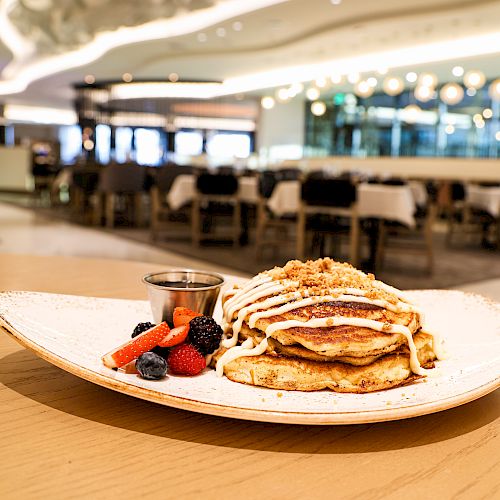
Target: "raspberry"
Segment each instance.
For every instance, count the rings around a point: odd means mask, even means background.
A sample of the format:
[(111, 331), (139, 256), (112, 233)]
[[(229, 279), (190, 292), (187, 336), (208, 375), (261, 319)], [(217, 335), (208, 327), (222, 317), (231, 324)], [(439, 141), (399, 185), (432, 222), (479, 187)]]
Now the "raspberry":
[(175, 374), (188, 375), (196, 375), (202, 371), (206, 366), (205, 358), (203, 356), (195, 347), (189, 344), (181, 344), (181, 345), (174, 347), (171, 351), (168, 357), (168, 365), (171, 372)]
[(149, 322), (144, 322), (146, 323), (139, 323), (135, 328), (131, 336), (133, 338), (134, 338), (144, 332), (154, 327), (155, 326), (153, 323)]
[(189, 323), (189, 328), (188, 341), (198, 349), (204, 355), (212, 353), (219, 347), (223, 333), (222, 328), (217, 324), (213, 318), (206, 316), (200, 316), (192, 319)]

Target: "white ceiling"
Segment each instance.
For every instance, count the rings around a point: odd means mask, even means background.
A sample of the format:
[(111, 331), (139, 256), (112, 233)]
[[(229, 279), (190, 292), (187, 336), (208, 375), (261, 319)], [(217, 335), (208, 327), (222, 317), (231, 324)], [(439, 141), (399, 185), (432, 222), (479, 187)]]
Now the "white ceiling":
[[(164, 78), (174, 71), (183, 79), (220, 80), (274, 70), (293, 65), (316, 63), (444, 41), (500, 31), (500, 0), (414, 0), (408, 3), (397, 0), (343, 0), (340, 5), (332, 5), (331, 0), (278, 0), (275, 5), (242, 14), (185, 35), (125, 45), (111, 50), (92, 63), (69, 69), (33, 82), (24, 92), (0, 97), (1, 102), (71, 107), (72, 83), (81, 82), (86, 74), (93, 74), (98, 79), (119, 79), (124, 72), (131, 73), (135, 79)], [(81, 0), (74, 2), (67, 0), (6, 0), (20, 2), (12, 18), (28, 42), (36, 42), (39, 49), (28, 59), (31, 63), (78, 48), (78, 40), (83, 40), (83, 47), (97, 34), (110, 27), (131, 26), (150, 21), (167, 11), (176, 19), (181, 19), (192, 8), (200, 13), (199, 7), (224, 4), (229, 5), (233, 0), (222, 2), (215, 0), (141, 0)], [(499, 47), (483, 47), (488, 52), (499, 52), (480, 57), (420, 65), (414, 70), (434, 70), (442, 81), (454, 80), (449, 70), (458, 62), (468, 69), (481, 69), (490, 77), (500, 77)], [(30, 4), (51, 3), (51, 8), (42, 15), (20, 15)], [(2, 67), (12, 61), (9, 50), (0, 44), (0, 63)], [(225, 28), (225, 37), (217, 36), (217, 28)], [(403, 74), (409, 68), (399, 68), (390, 73)], [(238, 32), (232, 27), (236, 20), (243, 28)], [(9, 76), (15, 76), (15, 68), (11, 63)], [(246, 0), (246, 9), (258, 2)], [(72, 34), (71, 26), (80, 26), (79, 31)], [(53, 34), (65, 26), (64, 35)], [(177, 10), (168, 10), (174, 3)], [(141, 10), (133, 7), (140, 4)]]

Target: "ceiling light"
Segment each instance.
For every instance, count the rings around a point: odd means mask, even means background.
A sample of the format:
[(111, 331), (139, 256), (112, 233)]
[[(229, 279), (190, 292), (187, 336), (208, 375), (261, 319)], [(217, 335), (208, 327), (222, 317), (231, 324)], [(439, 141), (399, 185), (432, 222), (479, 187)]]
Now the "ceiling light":
[(277, 91), (276, 95), (279, 101), (284, 102), (288, 101), (291, 97), (289, 91), (289, 89), (285, 88), (281, 88)]
[(343, 0), (330, 0), (330, 3), (333, 5), (340, 5), (342, 1)]
[(9, 104), (5, 104), (3, 115), (7, 120), (23, 122), (46, 124), (71, 125), (77, 123), (77, 114), (72, 110), (21, 105)]
[(352, 84), (356, 84), (360, 79), (360, 74), (357, 72), (352, 72), (348, 74), (347, 78), (348, 82)]
[(185, 98), (206, 99), (215, 97), (218, 93), (221, 84), (216, 82), (182, 82), (178, 83), (168, 82), (147, 82), (135, 83), (133, 82), (128, 84), (116, 84), (111, 87), (111, 99), (129, 99), (152, 98)]
[(197, 35), (197, 39), (198, 41), (203, 43), (207, 41), (208, 38), (206, 34), (204, 33), (198, 33)]
[(433, 94), (434, 92), (432, 88), (425, 86), (420, 85), (415, 88), (414, 95), (416, 99), (422, 102), (427, 102), (433, 98)]
[(492, 118), (493, 114), (492, 110), (489, 108), (485, 108), (482, 113), (482, 115), (485, 119), (489, 119)]
[(354, 86), (354, 90), (355, 94), (361, 97), (366, 98), (370, 97), (373, 94), (374, 90), (372, 86), (370, 86), (368, 82), (364, 80), (363, 80), (359, 82)]
[(94, 147), (94, 143), (92, 140), (88, 139), (84, 141), (83, 142), (83, 148), (88, 151), (91, 151)]
[(340, 84), (342, 81), (342, 75), (333, 73), (330, 77), (330, 81), (331, 79), (332, 84)]
[(499, 141), (500, 141), (500, 131), (497, 131), (495, 135), (496, 140)]
[(445, 128), (445, 133), (449, 135), (454, 133), (455, 132), (455, 128), (454, 125), (450, 124), (448, 124)]
[(122, 76), (122, 79), (123, 81), (128, 83), (132, 81), (133, 79), (133, 78), (132, 74), (128, 73), (124, 73)]
[(179, 81), (179, 75), (177, 73), (173, 72), (174, 73), (170, 73), (168, 76), (169, 81), (174, 83)]
[(326, 87), (327, 83), (327, 81), (325, 77), (321, 77), (316, 79), (315, 83), (317, 87), (322, 88)]
[(490, 84), (489, 89), (489, 94), (492, 100), (496, 101), (500, 101), (500, 78), (495, 80)]
[(307, 99), (314, 101), (319, 98), (320, 94), (320, 92), (318, 89), (314, 87), (309, 87), (311, 88), (307, 89), (306, 94)]
[(223, 27), (218, 27), (216, 30), (216, 34), (217, 36), (222, 38), (226, 36), (226, 29)]
[(403, 108), (401, 116), (404, 121), (411, 124), (416, 123), (422, 111), (420, 107), (414, 104), (411, 104)]
[(261, 99), (261, 106), (265, 109), (272, 109), (275, 105), (275, 101), (273, 97), (270, 96), (266, 96)]
[(319, 116), (323, 115), (326, 111), (326, 106), (324, 102), (320, 101), (316, 101), (311, 104), (311, 113), (315, 115), (315, 116)]
[(463, 75), (464, 73), (464, 68), (461, 66), (455, 66), (452, 68), (452, 72), (453, 76), (459, 77)]
[(383, 88), (385, 93), (391, 96), (395, 96), (400, 94), (404, 88), (404, 84), (401, 78), (397, 77), (386, 77), (383, 82)]
[(418, 79), (418, 81), (420, 85), (428, 87), (433, 88), (437, 85), (438, 80), (436, 75), (432, 73), (422, 73)]
[(480, 129), (484, 128), (485, 124), (485, 122), (483, 121), (477, 121), (476, 120), (475, 125), (478, 129)]
[(90, 84), (88, 85), (95, 83), (95, 79), (94, 75), (89, 74), (84, 77), (84, 79), (85, 83)]
[(476, 70), (472, 70), (465, 73), (463, 81), (466, 86), (472, 88), (479, 89), (485, 85), (486, 79), (484, 73)]
[(374, 77), (369, 77), (367, 80), (368, 85), (373, 88), (377, 86), (378, 82), (376, 78)]
[(382, 66), (377, 69), (377, 73), (380, 75), (384, 75), (388, 73), (388, 68), (383, 66)]
[(483, 121), (483, 119), (482, 114), (478, 113), (477, 113), (473, 115), (473, 120), (474, 122), (479, 121)]
[(304, 86), (302, 83), (298, 82), (296, 82), (291, 85), (289, 89), (289, 94), (293, 97), (294, 97), (299, 94), (304, 90)]
[(469, 87), (471, 88), (467, 88), (466, 92), (468, 96), (472, 96), (471, 97), (475, 96), (477, 92), (475, 88)]
[(417, 81), (417, 77), (418, 79), (417, 73), (413, 72), (408, 72), (406, 75), (406, 80), (411, 83), (413, 83)]
[(448, 83), (442, 87), (439, 94), (442, 101), (449, 105), (455, 105), (462, 101), (464, 96), (464, 92), (463, 88), (459, 85), (455, 83)]
[(243, 27), (243, 23), (239, 21), (234, 21), (232, 25), (232, 29), (237, 32), (238, 32), (242, 31)]

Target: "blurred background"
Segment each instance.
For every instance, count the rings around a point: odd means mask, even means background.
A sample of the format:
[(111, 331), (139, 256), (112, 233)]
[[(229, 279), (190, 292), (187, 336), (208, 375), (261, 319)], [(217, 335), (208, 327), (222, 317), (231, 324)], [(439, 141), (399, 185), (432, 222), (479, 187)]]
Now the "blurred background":
[(0, 0), (0, 252), (130, 259), (206, 268), (247, 275), (297, 258), (314, 258), (325, 255), (354, 264), (402, 288), (452, 288), (480, 282), (486, 291), (500, 278), (500, 1), (417, 0), (410, 3), (393, 0), (168, 0)]

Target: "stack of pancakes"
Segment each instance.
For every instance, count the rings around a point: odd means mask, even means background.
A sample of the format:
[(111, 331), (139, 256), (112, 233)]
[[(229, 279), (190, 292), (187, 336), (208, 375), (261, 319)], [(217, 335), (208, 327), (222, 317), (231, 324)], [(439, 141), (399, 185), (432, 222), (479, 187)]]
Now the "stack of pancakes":
[[(338, 392), (364, 393), (394, 387), (414, 380), (425, 372), (424, 368), (431, 368), (436, 357), (433, 348), (433, 337), (421, 331), (420, 312), (406, 301), (400, 292), (349, 266), (329, 259), (305, 262), (291, 261), (283, 267), (262, 273), (245, 287), (234, 289), (225, 296), (226, 341), (213, 358), (219, 373), (223, 373), (232, 381), (277, 389), (311, 391), (328, 388)], [(265, 302), (275, 299), (279, 304), (265, 307)], [(304, 297), (317, 302), (302, 306)], [(410, 346), (412, 342), (415, 355), (410, 362)], [(407, 328), (408, 336), (400, 333), (401, 326)], [(275, 285), (282, 285), (282, 290), (275, 291)]]

